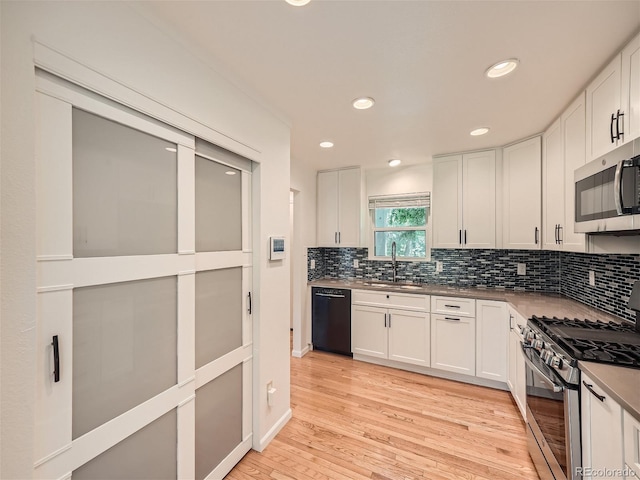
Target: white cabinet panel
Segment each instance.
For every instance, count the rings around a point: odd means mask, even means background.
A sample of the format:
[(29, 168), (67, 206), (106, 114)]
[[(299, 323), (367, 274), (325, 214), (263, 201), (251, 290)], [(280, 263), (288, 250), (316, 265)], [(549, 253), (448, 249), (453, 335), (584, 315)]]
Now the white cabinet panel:
[(433, 171), (434, 179), (433, 183), (432, 216), (433, 242), (434, 248), (461, 248), (462, 214), (462, 155), (455, 155), (434, 160)]
[(383, 308), (356, 305), (352, 305), (352, 350), (354, 354), (364, 355), (381, 358), (387, 358), (388, 353), (387, 330), (387, 310)]
[(623, 429), (624, 459), (625, 465), (633, 471), (636, 476), (640, 478), (640, 421), (633, 417), (627, 411), (623, 411)]
[(509, 318), (505, 302), (481, 300), (476, 300), (477, 309), (476, 320), (476, 376), (492, 380), (503, 382), (507, 381), (509, 337)]
[(361, 204), (361, 175), (359, 167), (317, 173), (317, 238), (319, 246), (330, 247), (353, 247), (360, 246)]
[(640, 137), (640, 33), (628, 44), (622, 52), (622, 63), (621, 67), (622, 83), (622, 96), (625, 116), (624, 117), (624, 143), (629, 142), (636, 138)]
[(431, 367), (452, 372), (468, 375), (475, 375), (475, 318), (449, 315), (432, 314), (431, 319)]
[(412, 364), (426, 366), (430, 366), (430, 333), (429, 314), (393, 309), (389, 309), (388, 314), (388, 355), (389, 359)]
[(609, 152), (617, 146), (617, 141), (613, 138), (616, 134), (616, 121), (611, 117), (617, 115), (617, 111), (621, 108), (620, 102), (621, 82), (621, 58), (618, 54), (586, 89), (587, 125), (587, 150), (588, 160), (594, 159)]
[(433, 313), (437, 313), (460, 316), (475, 316), (476, 308), (476, 300), (468, 298), (449, 297), (441, 296), (431, 296), (431, 310)]
[(510, 305), (508, 308), (509, 322), (509, 361), (508, 386), (524, 420), (526, 420), (526, 367), (521, 345), (522, 335), (521, 330), (526, 324), (526, 320), (516, 312)]
[(495, 199), (496, 194), (495, 177), (496, 167), (495, 150), (438, 158), (434, 160), (433, 205), (432, 219), (433, 227), (433, 243), (435, 248), (495, 248), (495, 228), (496, 224)]
[(503, 151), (503, 236), (503, 246), (507, 249), (539, 249), (541, 244), (541, 175), (541, 151), (540, 138), (536, 137), (507, 147)]
[[(609, 395), (604, 393), (587, 375), (583, 373), (581, 387), (581, 417), (583, 468), (598, 471), (607, 471), (622, 470), (623, 466), (622, 408)], [(620, 477), (595, 475), (592, 478), (604, 478), (611, 479)], [(591, 475), (585, 475), (585, 479), (592, 479)]]

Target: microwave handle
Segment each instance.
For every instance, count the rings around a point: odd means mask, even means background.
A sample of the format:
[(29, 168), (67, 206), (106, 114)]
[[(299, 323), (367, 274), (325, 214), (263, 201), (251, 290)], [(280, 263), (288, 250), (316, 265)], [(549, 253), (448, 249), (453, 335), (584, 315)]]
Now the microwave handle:
[(622, 171), (625, 165), (624, 165), (626, 161), (622, 160), (618, 162), (615, 173), (614, 182), (614, 198), (617, 215), (623, 215), (622, 190)]

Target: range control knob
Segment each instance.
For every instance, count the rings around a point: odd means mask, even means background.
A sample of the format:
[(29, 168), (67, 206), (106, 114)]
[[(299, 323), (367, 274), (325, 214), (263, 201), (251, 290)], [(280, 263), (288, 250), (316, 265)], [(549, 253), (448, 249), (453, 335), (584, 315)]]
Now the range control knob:
[(563, 367), (563, 361), (561, 357), (557, 356), (553, 356), (548, 363), (551, 367), (556, 368), (561, 370)]
[(545, 346), (545, 345), (544, 341), (540, 339), (537, 339), (532, 342), (532, 346), (536, 349), (539, 350), (543, 350)]

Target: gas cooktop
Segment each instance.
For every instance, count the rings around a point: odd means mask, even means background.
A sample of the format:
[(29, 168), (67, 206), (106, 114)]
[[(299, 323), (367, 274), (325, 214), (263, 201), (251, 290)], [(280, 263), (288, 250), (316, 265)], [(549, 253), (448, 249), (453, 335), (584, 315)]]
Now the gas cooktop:
[(534, 316), (529, 321), (541, 330), (571, 357), (576, 360), (580, 360), (614, 364), (636, 368), (640, 368), (640, 335), (631, 325), (589, 320), (551, 318)]

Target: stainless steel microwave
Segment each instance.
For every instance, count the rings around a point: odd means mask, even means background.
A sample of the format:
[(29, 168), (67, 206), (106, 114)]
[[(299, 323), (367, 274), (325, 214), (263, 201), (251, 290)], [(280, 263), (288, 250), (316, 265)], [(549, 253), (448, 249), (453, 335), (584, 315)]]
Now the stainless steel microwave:
[(633, 143), (629, 143), (595, 160), (576, 170), (574, 174), (575, 188), (575, 232), (584, 233), (629, 233), (640, 232), (640, 155), (633, 156)]

